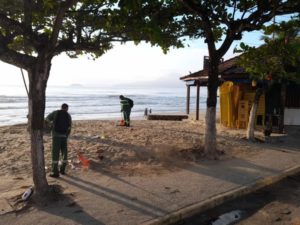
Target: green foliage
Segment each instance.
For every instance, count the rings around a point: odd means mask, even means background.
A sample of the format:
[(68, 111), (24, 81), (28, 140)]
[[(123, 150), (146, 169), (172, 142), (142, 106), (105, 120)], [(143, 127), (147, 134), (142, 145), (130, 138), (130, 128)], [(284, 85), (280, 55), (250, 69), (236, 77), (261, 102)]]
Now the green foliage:
[(283, 21), (279, 24), (271, 24), (273, 25), (263, 27), (264, 31), (264, 32), (266, 36), (263, 37), (266, 42), (270, 40), (272, 38), (269, 36), (273, 36), (273, 33), (277, 40), (278, 39), (283, 40), (297, 37), (300, 31), (300, 20), (298, 19), (292, 19), (294, 20), (287, 21)]
[(248, 46), (243, 43), (240, 46), (240, 52), (245, 53), (240, 58), (239, 63), (246, 71), (251, 74), (252, 78), (256, 80), (267, 80), (272, 79), (273, 81), (280, 82), (283, 80), (299, 80), (300, 76), (300, 38), (298, 37), (299, 31), (299, 20), (290, 20), (292, 21), (282, 23), (278, 25), (272, 25), (268, 27), (265, 27), (265, 33), (270, 35), (276, 32), (275, 39), (270, 38), (268, 36), (264, 38), (265, 44), (257, 48)]
[[(276, 14), (283, 14), (291, 11), (284, 8), (289, 4), (295, 4), (294, 10), (298, 9), (299, 5), (295, 0), (283, 1), (276, 0), (277, 4), (269, 4), (269, 1), (247, 1), (241, 0), (237, 1), (227, 0), (222, 1), (212, 0), (191, 1), (161, 0), (67, 0), (62, 1), (48, 0), (29, 1), (25, 0), (0, 0), (0, 37), (1, 41), (0, 50), (8, 52), (9, 50), (19, 54), (26, 54), (30, 56), (36, 56), (44, 52), (50, 57), (65, 52), (72, 57), (83, 54), (91, 54), (93, 58), (99, 57), (111, 48), (115, 42), (123, 43), (127, 41), (132, 41), (137, 44), (144, 40), (152, 45), (159, 45), (165, 52), (172, 46), (178, 48), (183, 46), (185, 37), (193, 39), (204, 38), (211, 50), (215, 48), (217, 42), (222, 41), (216, 55), (220, 58), (226, 53), (233, 41), (241, 39), (243, 31), (259, 30), (265, 22), (270, 20)], [(62, 16), (57, 14), (62, 11)], [(276, 9), (280, 6), (280, 10)]]
[[(234, 40), (241, 40), (243, 32), (248, 31), (260, 30), (266, 22), (270, 21), (275, 15), (282, 15), (299, 11), (300, 7), (299, 1), (291, 0), (284, 1), (280, 0), (269, 1), (267, 0), (256, 1), (248, 0), (237, 0), (239, 1), (225, 0), (222, 1), (214, 0), (185, 1), (169, 0), (159, 1), (162, 5), (160, 8), (167, 9), (167, 15), (170, 15), (170, 23), (162, 24), (162, 27), (169, 26), (176, 30), (174, 34), (180, 37), (185, 36), (194, 39), (198, 39), (203, 38), (208, 45), (210, 54), (211, 53), (219, 58), (213, 61), (218, 62), (221, 57), (227, 52)], [(135, 2), (140, 3), (139, 8), (144, 1), (136, 0)], [(148, 1), (150, 6), (156, 1)], [(155, 13), (162, 15), (163, 14), (156, 10)]]
[(23, 2), (22, 0), (1, 0), (0, 3), (0, 11), (1, 13), (4, 12), (8, 13), (9, 16), (12, 17), (15, 15), (17, 15), (22, 12)]
[[(5, 19), (0, 21), (0, 38), (2, 43), (0, 49), (30, 56), (36, 56), (43, 52), (47, 51), (48, 56), (52, 56), (65, 52), (71, 57), (76, 57), (83, 54), (90, 54), (92, 58), (97, 58), (113, 47), (113, 43), (123, 43), (127, 41), (133, 41), (137, 44), (144, 40), (152, 45), (160, 45), (166, 53), (170, 46), (183, 47), (181, 41), (178, 37), (179, 28), (174, 21), (170, 12), (170, 8), (166, 8), (163, 1), (145, 1), (135, 0), (131, 1), (123, 0), (82, 0), (70, 5), (64, 9), (65, 5), (73, 0), (57, 1), (52, 0), (34, 1), (26, 1), (27, 5), (21, 0), (14, 1), (0, 0), (0, 17)], [(58, 12), (64, 8), (63, 17), (60, 24), (56, 24)], [(57, 29), (59, 31), (57, 37), (54, 36)]]
[(118, 5), (120, 8), (122, 13), (120, 23), (123, 25), (127, 32), (128, 38), (132, 39), (137, 44), (141, 41), (149, 42), (152, 46), (155, 45), (159, 45), (165, 53), (169, 48), (170, 46), (179, 47), (183, 47), (182, 40), (179, 38), (183, 36), (182, 29), (178, 16), (178, 5), (176, 2), (166, 1), (159, 1), (155, 0), (145, 1), (137, 0), (133, 1), (125, 0), (121, 0)]

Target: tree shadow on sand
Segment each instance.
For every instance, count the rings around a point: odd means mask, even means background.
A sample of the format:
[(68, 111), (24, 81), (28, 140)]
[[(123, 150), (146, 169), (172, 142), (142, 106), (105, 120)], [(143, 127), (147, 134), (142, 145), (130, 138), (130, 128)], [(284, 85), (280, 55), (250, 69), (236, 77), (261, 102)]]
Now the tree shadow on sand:
[[(13, 197), (8, 200), (10, 205), (15, 210), (10, 213), (20, 216), (27, 216), (26, 214), (35, 209), (41, 211), (34, 220), (37, 221), (41, 219), (42, 221), (45, 216), (51, 224), (63, 224), (70, 220), (74, 221), (74, 224), (104, 225), (104, 223), (98, 220), (85, 211), (74, 199), (74, 193), (63, 193), (63, 188), (59, 185), (50, 185), (48, 194), (47, 194), (46, 198), (40, 199), (33, 195), (28, 201), (22, 201), (21, 196), (22, 194)], [(48, 214), (54, 215), (50, 219)], [(46, 215), (43, 213), (45, 211)]]

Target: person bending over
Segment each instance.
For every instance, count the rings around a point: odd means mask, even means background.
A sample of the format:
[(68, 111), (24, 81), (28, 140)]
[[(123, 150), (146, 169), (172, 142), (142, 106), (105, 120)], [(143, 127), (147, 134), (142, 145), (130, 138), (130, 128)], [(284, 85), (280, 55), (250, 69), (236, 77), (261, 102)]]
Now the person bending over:
[(122, 95), (119, 96), (120, 100), (121, 108), (121, 112), (123, 112), (123, 117), (125, 122), (125, 126), (129, 127), (130, 125), (130, 118), (131, 110), (133, 106), (133, 100), (132, 100), (129, 98), (125, 97)]
[[(50, 177), (54, 177), (55, 178), (59, 177), (59, 173), (63, 175), (65, 174), (66, 164), (67, 166), (68, 154), (68, 149), (67, 142), (71, 131), (72, 119), (68, 111), (69, 106), (65, 103), (62, 105), (60, 110), (56, 110), (49, 114), (46, 118), (46, 122), (52, 124), (52, 169), (50, 175)], [(58, 162), (59, 164), (60, 152), (62, 159), (62, 163), (59, 168)]]

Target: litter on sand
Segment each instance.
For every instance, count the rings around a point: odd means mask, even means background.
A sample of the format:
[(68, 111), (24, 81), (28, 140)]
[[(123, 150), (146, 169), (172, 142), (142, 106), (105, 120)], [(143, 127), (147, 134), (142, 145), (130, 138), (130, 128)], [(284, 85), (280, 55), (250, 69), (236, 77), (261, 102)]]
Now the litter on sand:
[(221, 215), (221, 217), (220, 215), (218, 219), (213, 222), (212, 221), (212, 225), (228, 225), (241, 219), (243, 212), (240, 210), (234, 210), (232, 211)]
[(23, 193), (22, 198), (23, 201), (27, 201), (31, 196), (33, 193), (33, 188), (31, 187), (29, 188)]

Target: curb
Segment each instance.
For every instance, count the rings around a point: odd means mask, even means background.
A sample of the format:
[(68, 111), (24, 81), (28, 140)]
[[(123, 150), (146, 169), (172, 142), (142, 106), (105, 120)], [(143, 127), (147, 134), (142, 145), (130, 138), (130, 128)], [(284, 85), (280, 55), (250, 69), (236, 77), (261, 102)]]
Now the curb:
[(204, 211), (212, 208), (222, 204), (227, 201), (237, 198), (255, 191), (278, 182), (287, 177), (296, 174), (300, 172), (300, 166), (296, 166), (285, 170), (279, 174), (268, 177), (263, 178), (247, 184), (241, 187), (233, 189), (229, 191), (213, 196), (208, 199), (194, 204), (180, 209), (176, 211), (170, 213), (164, 216), (146, 221), (140, 225), (170, 225), (179, 222), (184, 219), (188, 218)]

